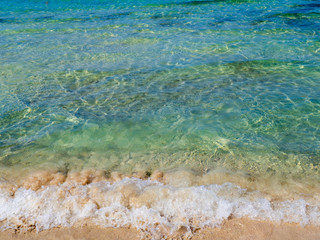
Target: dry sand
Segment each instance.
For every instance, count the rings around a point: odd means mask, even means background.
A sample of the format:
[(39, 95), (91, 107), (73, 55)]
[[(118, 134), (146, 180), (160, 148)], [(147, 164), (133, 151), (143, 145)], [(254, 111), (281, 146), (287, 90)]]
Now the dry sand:
[[(320, 227), (308, 226), (303, 227), (296, 224), (275, 224), (271, 222), (263, 221), (258, 221), (246, 219), (232, 219), (227, 221), (219, 228), (209, 228), (196, 231), (191, 239), (196, 240), (205, 239), (234, 240), (320, 240)], [(152, 237), (143, 235), (135, 229), (121, 228), (103, 228), (92, 226), (83, 226), (81, 227), (61, 228), (57, 228), (38, 233), (34, 232), (22, 232), (11, 230), (0, 232), (0, 240), (7, 240), (15, 239), (24, 240), (29, 239), (36, 240), (59, 240), (63, 239), (68, 240), (106, 240), (110, 239), (121, 240), (152, 239)], [(167, 239), (185, 239), (180, 236), (167, 236)]]

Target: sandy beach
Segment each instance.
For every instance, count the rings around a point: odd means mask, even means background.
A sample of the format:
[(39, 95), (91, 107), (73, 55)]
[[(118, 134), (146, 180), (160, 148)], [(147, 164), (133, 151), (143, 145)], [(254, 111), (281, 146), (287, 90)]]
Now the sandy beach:
[[(221, 227), (215, 228), (209, 228), (198, 230), (189, 238), (186, 238), (179, 234), (166, 236), (165, 239), (190, 239), (194, 240), (207, 239), (232, 240), (249, 240), (253, 239), (258, 240), (306, 240), (318, 240), (320, 235), (320, 227), (308, 226), (303, 227), (296, 224), (275, 224), (270, 222), (245, 219), (232, 219), (225, 222)], [(10, 240), (14, 239), (21, 240), (33, 239), (36, 240), (45, 239), (50, 240), (63, 239), (74, 240), (78, 239), (85, 240), (100, 240), (115, 239), (120, 240), (133, 239), (158, 239), (132, 228), (104, 228), (85, 225), (68, 228), (56, 228), (38, 233), (34, 231), (24, 231), (8, 230), (0, 233), (0, 238), (4, 240)]]

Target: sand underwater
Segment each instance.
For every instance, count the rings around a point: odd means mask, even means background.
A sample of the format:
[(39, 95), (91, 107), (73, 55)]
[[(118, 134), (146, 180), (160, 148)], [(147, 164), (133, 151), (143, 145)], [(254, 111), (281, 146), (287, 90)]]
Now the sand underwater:
[(320, 239), (320, 31), (320, 3), (310, 0), (212, 0), (208, 1), (162, 0), (120, 1), (98, 0), (60, 0), (52, 1), (2, 0), (0, 7), (0, 239)]

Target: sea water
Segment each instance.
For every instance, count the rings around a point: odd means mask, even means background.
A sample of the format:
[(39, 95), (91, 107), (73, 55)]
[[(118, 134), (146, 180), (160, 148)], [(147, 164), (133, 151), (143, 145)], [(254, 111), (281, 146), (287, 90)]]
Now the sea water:
[[(10, 1), (0, 0), (0, 171), (1, 175), (0, 210), (4, 228), (33, 227), (39, 230), (60, 226), (69, 226), (80, 220), (89, 220), (103, 226), (132, 226), (154, 234), (160, 238), (183, 227), (188, 236), (196, 229), (208, 226), (217, 226), (230, 217), (248, 217), (257, 219), (319, 225), (320, 221), (320, 18), (320, 5), (318, 1), (288, 0), (273, 1), (257, 0), (147, 0), (132, 1), (88, 0), (14, 0)], [(157, 226), (164, 226), (165, 231)]]

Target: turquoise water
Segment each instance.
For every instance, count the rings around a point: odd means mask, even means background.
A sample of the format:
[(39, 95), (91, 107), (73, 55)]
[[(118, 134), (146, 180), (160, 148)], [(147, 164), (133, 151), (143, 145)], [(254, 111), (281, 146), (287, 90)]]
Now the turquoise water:
[(53, 167), (58, 169), (64, 167), (78, 169), (90, 168), (125, 171), (186, 168), (202, 172), (221, 167), (233, 170), (243, 170), (250, 173), (319, 177), (320, 144), (320, 4), (316, 1), (215, 0), (211, 1), (120, 1), (94, 0), (36, 1), (0, 0), (0, 165), (1, 169)]
[(320, 226), (320, 1), (300, 0), (281, 0), (277, 1), (257, 0), (150, 0), (146, 1), (76, 0), (0, 0), (0, 231), (7, 229), (39, 231), (57, 227), (92, 224), (107, 227), (135, 228), (151, 239), (167, 239), (171, 234), (188, 240), (199, 229), (218, 226), (231, 219), (242, 218), (275, 222), (289, 222)]

